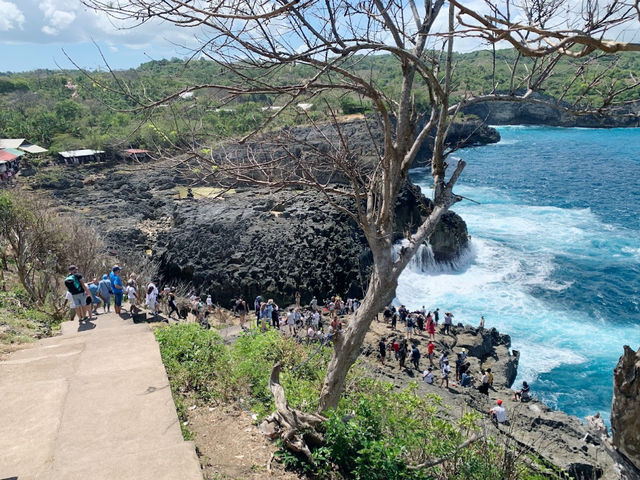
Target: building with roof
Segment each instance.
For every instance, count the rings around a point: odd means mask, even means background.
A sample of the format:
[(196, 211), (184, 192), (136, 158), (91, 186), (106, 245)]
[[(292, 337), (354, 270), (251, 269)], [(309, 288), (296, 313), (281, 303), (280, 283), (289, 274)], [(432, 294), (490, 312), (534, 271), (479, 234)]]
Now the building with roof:
[(125, 158), (137, 161), (148, 160), (150, 156), (150, 150), (131, 148), (133, 149), (128, 149), (124, 150), (123, 154)]
[(9, 180), (15, 175), (19, 168), (19, 162), (20, 156), (24, 154), (24, 152), (17, 151), (17, 155), (15, 149), (2, 149), (0, 152), (0, 181), (4, 181)]
[(99, 161), (103, 161), (105, 152), (100, 150), (84, 149), (77, 150), (65, 151), (59, 152), (59, 156), (61, 160), (66, 164), (81, 164), (91, 162)]
[(19, 139), (0, 139), (0, 149), (11, 149), (20, 150), (27, 153), (35, 154), (44, 153), (49, 150), (29, 142), (23, 138)]

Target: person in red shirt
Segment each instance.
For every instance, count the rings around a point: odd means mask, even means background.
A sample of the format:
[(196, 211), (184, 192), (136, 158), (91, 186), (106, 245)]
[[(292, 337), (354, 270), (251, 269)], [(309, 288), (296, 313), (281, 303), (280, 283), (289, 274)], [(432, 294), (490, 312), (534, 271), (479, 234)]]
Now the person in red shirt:
[(432, 341), (429, 341), (429, 343), (427, 347), (427, 353), (431, 366), (433, 366), (433, 359), (435, 346)]

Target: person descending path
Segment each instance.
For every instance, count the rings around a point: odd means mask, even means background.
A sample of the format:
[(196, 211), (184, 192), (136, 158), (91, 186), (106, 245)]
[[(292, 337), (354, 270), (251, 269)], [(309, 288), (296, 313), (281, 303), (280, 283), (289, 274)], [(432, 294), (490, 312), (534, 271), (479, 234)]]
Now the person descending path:
[(69, 268), (69, 273), (64, 282), (66, 287), (72, 298), (72, 304), (79, 321), (83, 321), (90, 320), (91, 316), (90, 310), (91, 312), (90, 306), (87, 306), (86, 299), (91, 297), (91, 293), (85, 284), (82, 276), (75, 265), (71, 265)]
[(117, 315), (121, 315), (123, 297), (124, 293), (123, 285), (122, 280), (120, 276), (121, 269), (117, 264), (112, 268), (112, 272), (110, 274), (110, 278), (111, 288), (113, 293), (114, 299), (114, 308)]

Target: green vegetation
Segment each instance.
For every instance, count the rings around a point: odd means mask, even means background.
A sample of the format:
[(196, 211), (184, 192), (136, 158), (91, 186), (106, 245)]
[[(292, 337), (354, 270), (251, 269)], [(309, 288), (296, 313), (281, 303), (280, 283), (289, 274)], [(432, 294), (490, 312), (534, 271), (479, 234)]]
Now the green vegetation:
[[(226, 103), (223, 87), (237, 82), (233, 75), (213, 62), (205, 60), (184, 61), (173, 59), (148, 62), (135, 69), (117, 72), (120, 82), (128, 87), (130, 94), (124, 95), (113, 78), (105, 72), (91, 72), (89, 78), (78, 71), (54, 71), (42, 70), (18, 74), (0, 74), (0, 130), (3, 136), (25, 138), (51, 148), (53, 152), (77, 148), (93, 148), (110, 149), (132, 146), (149, 148), (190, 146), (195, 141), (215, 141), (241, 135), (259, 126), (276, 112), (269, 107), (283, 105), (290, 99), (264, 94), (254, 94)], [(607, 69), (605, 82), (618, 89), (633, 82), (633, 77), (640, 68), (640, 55), (627, 53), (619, 57), (599, 55), (592, 58), (588, 69), (575, 79), (575, 74), (582, 62), (568, 58), (559, 62), (552, 77), (545, 82), (545, 93), (555, 97), (563, 95), (567, 102), (589, 103), (606, 97), (608, 89), (588, 91), (591, 81)], [(496, 55), (494, 74), (491, 51), (478, 51), (454, 56), (454, 74), (455, 96), (488, 92), (493, 85), (498, 92), (507, 92), (511, 88), (525, 88), (517, 81), (534, 66), (534, 59), (519, 59), (512, 86), (509, 65), (514, 63), (514, 50), (499, 50)], [(371, 112), (371, 105), (354, 95), (325, 92), (311, 98), (300, 97), (295, 103), (313, 103), (311, 110), (289, 109), (268, 125), (270, 129), (329, 118), (330, 110), (347, 115)], [(392, 57), (387, 55), (350, 58), (344, 67), (373, 82), (390, 98), (397, 98), (401, 76)], [(270, 78), (282, 85), (293, 84), (313, 75), (309, 66), (275, 66), (269, 73)], [(428, 107), (428, 91), (416, 88), (415, 101), (424, 110)], [(623, 91), (619, 101), (638, 100), (638, 88)], [(141, 105), (155, 102), (172, 95), (172, 99), (149, 110), (141, 110)], [(197, 85), (192, 96), (178, 96), (174, 94)], [(250, 77), (258, 74), (248, 69), (241, 72)]]
[[(324, 426), (326, 443), (313, 451), (315, 466), (281, 447), (276, 456), (286, 466), (315, 478), (375, 479), (487, 479), (494, 478), (535, 480), (542, 477), (532, 469), (537, 460), (524, 455), (505, 439), (482, 438), (481, 415), (471, 410), (457, 419), (450, 415), (438, 395), (420, 395), (415, 383), (400, 392), (390, 384), (369, 379), (358, 369), (350, 374), (349, 386), (337, 409), (331, 412)], [(269, 374), (274, 363), (279, 360), (284, 366), (280, 379), (291, 407), (310, 412), (315, 410), (319, 390), (329, 356), (329, 348), (296, 344), (273, 330), (263, 333), (253, 332), (243, 335), (231, 346), (226, 345), (216, 332), (204, 330), (197, 324), (179, 324), (156, 329), (156, 335), (181, 419), (186, 420), (185, 405), (194, 401), (220, 403), (238, 402), (242, 408), (250, 409), (262, 418), (273, 411), (274, 405), (268, 386)], [(418, 468), (414, 466), (447, 457), (444, 461), (430, 467)], [(479, 435), (477, 440), (462, 448), (461, 444), (474, 435)]]

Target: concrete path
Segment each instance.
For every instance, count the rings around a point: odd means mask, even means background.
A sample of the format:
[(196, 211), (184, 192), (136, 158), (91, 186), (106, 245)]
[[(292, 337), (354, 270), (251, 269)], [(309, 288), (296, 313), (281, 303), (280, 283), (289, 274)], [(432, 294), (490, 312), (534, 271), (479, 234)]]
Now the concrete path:
[(193, 442), (184, 442), (158, 346), (147, 324), (136, 325), (113, 314), (102, 315), (79, 329), (77, 321), (63, 324), (62, 335), (38, 341), (34, 347), (15, 352), (0, 364), (0, 479), (53, 479), (57, 480), (150, 479), (203, 480)]

